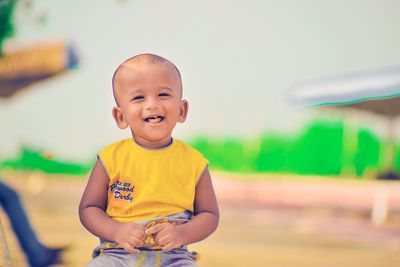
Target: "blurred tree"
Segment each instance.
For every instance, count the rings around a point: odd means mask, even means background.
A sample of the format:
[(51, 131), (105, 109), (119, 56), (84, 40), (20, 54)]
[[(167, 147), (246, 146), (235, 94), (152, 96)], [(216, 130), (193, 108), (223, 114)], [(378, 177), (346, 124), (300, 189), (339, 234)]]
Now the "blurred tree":
[(11, 36), (14, 32), (13, 17), (14, 10), (17, 0), (0, 0), (0, 56), (2, 53), (3, 49), (3, 42), (6, 38)]

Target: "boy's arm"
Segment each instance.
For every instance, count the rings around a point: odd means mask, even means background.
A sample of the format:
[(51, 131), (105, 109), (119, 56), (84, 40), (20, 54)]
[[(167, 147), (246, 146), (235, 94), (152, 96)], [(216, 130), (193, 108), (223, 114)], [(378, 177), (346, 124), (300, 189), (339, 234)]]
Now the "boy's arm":
[(196, 187), (194, 205), (194, 218), (190, 221), (184, 224), (176, 226), (168, 223), (160, 224), (154, 226), (146, 230), (147, 234), (155, 234), (157, 243), (160, 244), (163, 250), (169, 250), (180, 246), (197, 242), (203, 240), (216, 230), (219, 220), (219, 211), (216, 198), (208, 168), (206, 168), (200, 178)]
[(179, 226), (181, 229), (183, 236), (183, 244), (189, 244), (197, 242), (203, 240), (215, 231), (218, 225), (219, 219), (219, 211), (217, 202), (211, 179), (210, 174), (207, 167), (200, 178), (196, 187), (194, 205), (194, 218), (187, 223)]
[(103, 239), (116, 242), (120, 244), (128, 251), (132, 253), (136, 253), (139, 251), (133, 248), (135, 246), (140, 246), (146, 238), (143, 227), (133, 223), (121, 223), (114, 220), (107, 216), (106, 212), (108, 188), (109, 184), (109, 178), (100, 160), (97, 160), (95, 165), (91, 173), (79, 206), (79, 214), (81, 222), (91, 233)]

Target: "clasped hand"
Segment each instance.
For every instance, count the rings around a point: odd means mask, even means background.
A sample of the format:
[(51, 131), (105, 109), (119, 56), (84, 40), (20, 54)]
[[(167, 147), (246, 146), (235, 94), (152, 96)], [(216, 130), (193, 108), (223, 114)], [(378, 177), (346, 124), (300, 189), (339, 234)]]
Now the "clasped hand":
[(136, 254), (140, 252), (136, 247), (141, 247), (145, 246), (145, 241), (150, 235), (154, 240), (161, 248), (164, 251), (170, 250), (179, 247), (183, 245), (183, 235), (179, 226), (168, 222), (162, 222), (164, 223), (157, 224), (146, 229), (145, 227), (139, 224), (133, 223), (122, 223), (116, 232), (115, 241), (121, 245), (124, 249), (130, 253)]

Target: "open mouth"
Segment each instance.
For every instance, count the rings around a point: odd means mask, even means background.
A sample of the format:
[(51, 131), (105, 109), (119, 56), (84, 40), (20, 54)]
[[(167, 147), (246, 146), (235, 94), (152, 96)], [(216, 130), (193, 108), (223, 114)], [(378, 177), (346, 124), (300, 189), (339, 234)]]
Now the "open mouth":
[(164, 120), (164, 117), (163, 116), (155, 115), (154, 116), (150, 116), (144, 119), (144, 121), (154, 123), (158, 123)]

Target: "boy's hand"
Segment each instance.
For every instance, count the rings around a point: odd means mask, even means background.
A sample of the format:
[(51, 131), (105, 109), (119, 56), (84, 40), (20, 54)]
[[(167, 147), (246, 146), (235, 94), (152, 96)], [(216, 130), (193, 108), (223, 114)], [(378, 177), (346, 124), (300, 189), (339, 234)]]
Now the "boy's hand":
[(176, 248), (177, 248), (183, 245), (183, 235), (178, 225), (175, 225), (171, 223), (165, 222), (164, 223), (158, 224), (147, 229), (145, 232), (148, 235), (153, 235), (155, 240), (158, 244), (164, 251), (169, 250)]
[(130, 253), (136, 254), (140, 252), (139, 250), (134, 247), (139, 247), (144, 245), (144, 242), (146, 238), (145, 228), (141, 225), (134, 223), (121, 223), (115, 233), (115, 242), (116, 242), (121, 245), (124, 249)]

